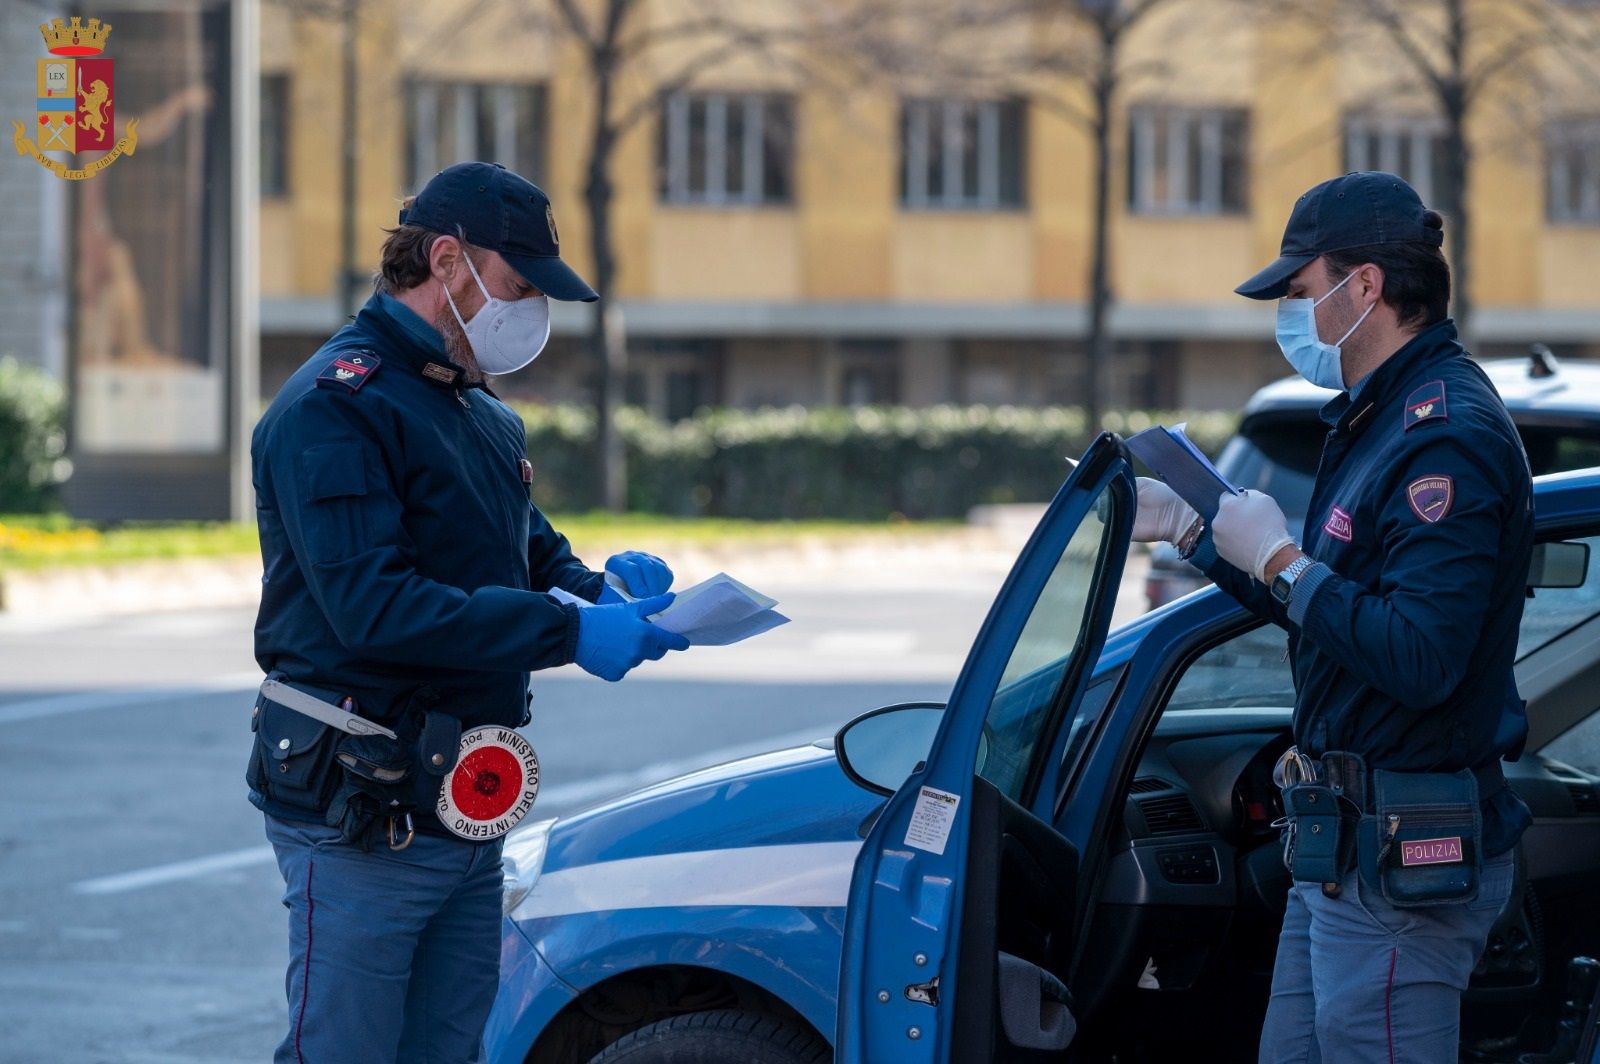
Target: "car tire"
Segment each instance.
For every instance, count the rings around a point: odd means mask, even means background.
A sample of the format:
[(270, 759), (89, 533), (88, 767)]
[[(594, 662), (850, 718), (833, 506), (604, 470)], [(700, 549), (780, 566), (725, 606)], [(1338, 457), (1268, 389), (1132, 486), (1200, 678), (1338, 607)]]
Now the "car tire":
[(794, 1022), (767, 1015), (737, 1010), (716, 1010), (673, 1016), (629, 1033), (592, 1058), (589, 1064), (823, 1064), (833, 1058), (831, 1048), (811, 1031)]

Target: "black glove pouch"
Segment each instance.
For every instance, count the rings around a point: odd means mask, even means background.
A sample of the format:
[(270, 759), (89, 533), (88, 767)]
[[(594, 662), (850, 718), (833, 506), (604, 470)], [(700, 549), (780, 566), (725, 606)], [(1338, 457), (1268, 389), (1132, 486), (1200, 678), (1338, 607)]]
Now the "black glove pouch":
[(328, 825), (339, 829), (345, 841), (370, 847), (372, 829), (382, 819), (407, 815), (416, 808), (412, 788), (413, 758), (405, 742), (379, 735), (341, 735), (334, 759), (340, 770), (340, 782), (327, 807), (324, 820)]
[(1300, 882), (1337, 883), (1351, 866), (1353, 851), (1353, 816), (1345, 807), (1337, 791), (1323, 783), (1308, 782), (1294, 785), (1284, 790), (1283, 795), (1290, 835), (1286, 847), (1287, 863), (1293, 879)]
[(1372, 774), (1372, 813), (1362, 818), (1359, 827), (1359, 866), (1365, 882), (1396, 908), (1466, 902), (1476, 898), (1481, 871), (1481, 818), (1476, 780), (1469, 770), (1452, 773), (1406, 773), (1378, 770)]
[(329, 726), (264, 698), (259, 698), (252, 725), (255, 737), (246, 778), (256, 804), (265, 799), (284, 807), (320, 815), (338, 784), (340, 775), (333, 765), (337, 740), (342, 734)]

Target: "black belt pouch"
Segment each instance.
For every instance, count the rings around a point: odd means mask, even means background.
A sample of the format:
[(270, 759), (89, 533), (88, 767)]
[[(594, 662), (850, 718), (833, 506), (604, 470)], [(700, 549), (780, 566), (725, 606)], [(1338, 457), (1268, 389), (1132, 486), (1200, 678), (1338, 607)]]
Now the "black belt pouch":
[(417, 743), (417, 763), (420, 770), (414, 778), (416, 806), (419, 810), (430, 814), (435, 813), (444, 779), (455, 767), (460, 750), (461, 722), (459, 718), (441, 711), (427, 711)]
[(1466, 902), (1476, 898), (1481, 871), (1481, 817), (1476, 780), (1468, 769), (1453, 773), (1407, 773), (1377, 770), (1372, 775), (1371, 811), (1359, 823), (1359, 866), (1364, 880), (1394, 907), (1402, 908)]
[(322, 814), (339, 780), (333, 761), (337, 739), (342, 734), (321, 722), (259, 696), (253, 724), (255, 739), (247, 772), (247, 781), (253, 794), (284, 807), (318, 815)]
[(1349, 835), (1337, 792), (1323, 783), (1308, 782), (1294, 785), (1284, 790), (1284, 801), (1291, 832), (1288, 863), (1292, 878), (1299, 882), (1337, 883), (1348, 867)]

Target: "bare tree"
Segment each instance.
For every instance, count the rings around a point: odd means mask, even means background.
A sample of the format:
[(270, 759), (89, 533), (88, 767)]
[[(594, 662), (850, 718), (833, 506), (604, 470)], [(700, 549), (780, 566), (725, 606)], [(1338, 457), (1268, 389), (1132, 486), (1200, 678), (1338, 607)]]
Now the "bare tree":
[(812, 84), (828, 84), (827, 64), (816, 62), (813, 53), (857, 24), (861, 13), (841, 18), (832, 10), (803, 14), (800, 5), (775, 7), (701, 0), (685, 4), (673, 21), (655, 20), (641, 0), (533, 0), (536, 6), (551, 5), (556, 16), (550, 26), (573, 42), (581, 52), (591, 108), (583, 191), (594, 284), (601, 298), (591, 319), (588, 342), (594, 365), (597, 453), (596, 479), (600, 504), (614, 512), (626, 507), (626, 455), (615, 417), (624, 397), (628, 359), (624, 323), (613, 293), (619, 266), (612, 215), (615, 192), (613, 168), (617, 147), (623, 138), (657, 113), (669, 97), (686, 90), (732, 57), (757, 57)]
[(1443, 123), (1442, 170), (1433, 175), (1434, 199), (1451, 207), (1448, 250), (1453, 276), (1453, 312), (1463, 343), (1471, 348), (1474, 308), (1472, 290), (1473, 175), (1475, 158), (1485, 145), (1474, 143), (1471, 132), (1488, 106), (1515, 104), (1504, 90), (1512, 80), (1536, 92), (1547, 64), (1560, 64), (1592, 76), (1599, 69), (1595, 20), (1559, 0), (1345, 0), (1333, 8), (1324, 0), (1256, 0), (1263, 14), (1289, 14), (1321, 30), (1332, 25), (1334, 42), (1375, 56), (1378, 64), (1391, 57), (1393, 76), (1373, 94), (1381, 99), (1410, 98), (1425, 101)]
[(1109, 320), (1115, 303), (1110, 244), (1116, 123), (1129, 87), (1166, 69), (1162, 63), (1131, 58), (1126, 44), (1134, 31), (1160, 9), (1205, 0), (1001, 0), (980, 4), (965, 0), (924, 0), (911, 23), (895, 26), (902, 36), (888, 43), (876, 40), (879, 73), (960, 91), (1025, 93), (1032, 104), (1065, 117), (1089, 137), (1092, 190), (1091, 234), (1088, 249), (1087, 385), (1083, 399), (1088, 425), (1099, 426), (1107, 400), (1109, 370), (1114, 343)]

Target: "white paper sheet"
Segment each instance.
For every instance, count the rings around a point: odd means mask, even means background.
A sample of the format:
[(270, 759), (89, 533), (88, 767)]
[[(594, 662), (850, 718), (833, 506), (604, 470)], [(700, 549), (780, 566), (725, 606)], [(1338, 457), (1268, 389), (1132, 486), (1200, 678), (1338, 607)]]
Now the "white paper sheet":
[[(775, 610), (776, 600), (760, 593), (725, 573), (721, 573), (676, 594), (671, 607), (649, 618), (664, 629), (686, 636), (693, 646), (723, 646), (739, 642), (787, 623), (789, 619)], [(551, 588), (550, 593), (560, 601), (587, 607), (592, 604), (558, 588)], [(609, 572), (606, 581), (627, 601), (635, 600)]]

